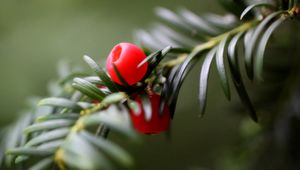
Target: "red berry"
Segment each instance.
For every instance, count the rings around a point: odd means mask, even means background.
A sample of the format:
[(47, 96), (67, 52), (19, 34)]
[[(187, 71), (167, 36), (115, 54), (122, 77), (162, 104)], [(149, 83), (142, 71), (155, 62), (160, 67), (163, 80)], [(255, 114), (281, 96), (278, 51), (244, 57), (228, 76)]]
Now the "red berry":
[(129, 43), (120, 43), (115, 46), (111, 51), (108, 57), (106, 62), (106, 66), (107, 70), (113, 81), (119, 84), (122, 84), (114, 70), (113, 64), (116, 64), (115, 65), (122, 76), (129, 85), (132, 85), (138, 82), (143, 78), (146, 73), (148, 67), (148, 63), (145, 63), (139, 67), (137, 66), (147, 57), (144, 53), (140, 48), (133, 44)]
[(160, 117), (159, 112), (159, 106), (160, 96), (155, 94), (149, 96), (150, 98), (151, 105), (152, 109), (152, 114), (151, 119), (147, 121), (145, 118), (145, 113), (143, 109), (141, 100), (139, 96), (136, 97), (135, 100), (139, 105), (141, 112), (139, 113), (134, 113), (134, 111), (130, 110), (130, 114), (133, 126), (138, 132), (145, 134), (153, 134), (160, 133), (166, 131), (169, 127), (170, 122), (170, 118), (169, 107), (166, 105), (164, 108), (163, 113)]

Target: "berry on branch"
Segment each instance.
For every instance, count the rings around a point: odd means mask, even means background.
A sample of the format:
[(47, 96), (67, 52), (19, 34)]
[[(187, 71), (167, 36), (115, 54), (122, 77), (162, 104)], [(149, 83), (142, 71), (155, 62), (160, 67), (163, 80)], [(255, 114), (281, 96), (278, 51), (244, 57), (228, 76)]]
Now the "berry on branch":
[(119, 43), (112, 49), (108, 57), (107, 56), (106, 67), (107, 71), (113, 81), (117, 83), (122, 85), (122, 83), (119, 79), (114, 69), (114, 65), (116, 66), (121, 75), (127, 83), (127, 84), (132, 85), (136, 84), (138, 82), (143, 78), (147, 71), (148, 66), (147, 62), (142, 65), (138, 67), (139, 64), (147, 57), (141, 49), (135, 45), (130, 43)]
[(154, 94), (150, 95), (149, 95), (152, 111), (152, 115), (150, 119), (151, 120), (146, 120), (145, 116), (145, 112), (143, 108), (141, 99), (138, 95), (135, 99), (135, 101), (139, 104), (140, 110), (139, 114), (134, 112), (135, 111), (130, 110), (130, 114), (132, 123), (134, 128), (139, 132), (145, 134), (155, 134), (160, 133), (166, 131), (169, 127), (170, 121), (170, 117), (169, 108), (166, 104), (164, 107), (162, 115), (159, 114), (159, 109), (160, 95)]

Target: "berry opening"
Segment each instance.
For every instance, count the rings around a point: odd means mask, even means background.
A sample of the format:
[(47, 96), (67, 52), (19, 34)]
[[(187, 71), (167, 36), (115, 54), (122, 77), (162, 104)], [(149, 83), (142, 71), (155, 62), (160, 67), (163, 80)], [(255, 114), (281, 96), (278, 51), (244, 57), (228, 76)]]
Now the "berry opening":
[(106, 61), (106, 68), (108, 73), (113, 81), (121, 85), (122, 85), (114, 69), (114, 64), (118, 69), (118, 70), (124, 79), (129, 85), (133, 85), (140, 81), (144, 76), (147, 72), (148, 64), (147, 62), (141, 66), (137, 67), (147, 56), (145, 54), (140, 48), (133, 44), (129, 43), (118, 43), (112, 50), (109, 54), (109, 55)]
[(120, 45), (116, 46), (113, 50), (112, 55), (113, 53), (112, 57), (113, 55), (113, 62), (116, 62), (119, 58), (121, 54), (122, 50), (122, 47)]

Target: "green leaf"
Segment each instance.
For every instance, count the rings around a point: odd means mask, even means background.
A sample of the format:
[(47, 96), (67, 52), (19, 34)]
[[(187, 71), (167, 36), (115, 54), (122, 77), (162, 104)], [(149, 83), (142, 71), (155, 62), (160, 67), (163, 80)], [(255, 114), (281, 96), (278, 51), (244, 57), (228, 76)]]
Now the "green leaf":
[[(204, 36), (204, 35), (194, 31), (195, 29), (185, 22), (185, 21), (182, 17), (170, 10), (162, 7), (157, 7), (155, 10), (156, 15), (157, 15), (163, 20), (174, 26), (179, 29), (188, 34), (190, 34), (192, 31), (194, 34), (193, 38), (194, 37), (195, 37), (202, 40), (206, 40), (208, 36)], [(173, 46), (177, 44), (171, 44), (165, 41), (166, 42), (160, 43), (164, 45), (164, 46), (168, 45), (172, 45)], [(159, 35), (153, 35), (156, 39), (161, 40), (165, 40), (159, 37), (162, 37)], [(165, 37), (167, 36), (163, 35), (161, 36)], [(160, 49), (159, 47), (158, 49)]]
[(137, 102), (133, 100), (128, 100), (128, 105), (131, 110), (136, 114), (142, 113), (141, 112), (141, 108)]
[(200, 73), (199, 91), (199, 98), (200, 110), (200, 114), (203, 116), (205, 112), (207, 97), (207, 87), (209, 75), (211, 64), (214, 57), (216, 53), (217, 49), (215, 48), (213, 48), (207, 55), (203, 62), (202, 67)]
[[(69, 138), (68, 142), (64, 145), (62, 149), (63, 153), (62, 159), (67, 166), (72, 169), (93, 170), (103, 169), (108, 170), (114, 169), (112, 165), (108, 159), (101, 153), (92, 146), (87, 140), (80, 136), (76, 134), (74, 134)], [(77, 148), (80, 147), (80, 149)]]
[(253, 4), (249, 6), (244, 10), (240, 16), (240, 20), (242, 20), (246, 14), (247, 14), (253, 9), (257, 7), (265, 7), (273, 9), (275, 8), (272, 4), (264, 2), (260, 2)]
[(250, 41), (255, 30), (256, 29), (252, 28), (248, 30), (245, 34), (243, 44), (244, 42), (244, 48), (247, 48)]
[(169, 53), (172, 49), (172, 47), (170, 46), (165, 47), (161, 52), (161, 55), (164, 56)]
[(83, 79), (93, 84), (99, 85), (100, 86), (104, 86), (105, 84), (103, 82), (99, 77), (95, 76), (87, 76), (89, 77), (84, 77)]
[(154, 25), (150, 32), (153, 37), (158, 41), (160, 41), (163, 45), (164, 46), (170, 45), (176, 47), (185, 46), (187, 45), (182, 45), (182, 43), (178, 43), (175, 39), (177, 38), (170, 34), (178, 34), (170, 29), (165, 27), (162, 27), (162, 25), (155, 24), (157, 25)]
[(125, 113), (121, 112), (112, 106), (108, 109), (108, 110), (93, 114), (88, 116), (83, 119), (83, 124), (87, 127), (101, 124), (102, 123), (103, 124), (112, 130), (118, 132), (123, 135), (124, 135), (133, 139), (137, 139), (136, 133), (135, 133), (131, 127), (129, 118), (128, 117), (128, 113)]
[(59, 80), (59, 84), (63, 85), (63, 84), (67, 83), (67, 82), (72, 80), (76, 77), (80, 77), (89, 76), (89, 74), (80, 72), (74, 72), (76, 73), (72, 73), (63, 78), (64, 79)]
[(190, 48), (195, 46), (200, 43), (198, 39), (198, 41), (187, 36), (182, 33), (179, 33), (178, 31), (163, 24), (155, 24), (153, 27), (151, 32), (154, 37), (155, 38), (161, 41), (164, 45), (165, 46), (170, 45), (173, 47), (188, 47)]
[(126, 93), (122, 92), (117, 92), (119, 93), (113, 93), (107, 96), (103, 99), (101, 103), (107, 105), (108, 105), (120, 102), (125, 99), (127, 98), (127, 97)]
[(37, 144), (45, 143), (52, 140), (59, 139), (64, 137), (69, 133), (70, 129), (68, 128), (60, 128), (62, 129), (51, 130), (53, 131), (46, 132), (37, 136), (33, 138), (29, 141), (27, 143), (25, 146), (27, 147), (32, 146), (39, 145)]
[(53, 158), (51, 157), (47, 157), (49, 158), (45, 158), (39, 161), (29, 168), (28, 170), (43, 170), (47, 169), (51, 166), (53, 162)]
[(74, 102), (68, 99), (55, 97), (49, 97), (51, 98), (46, 98), (40, 101), (38, 105), (43, 106), (47, 106), (62, 107), (75, 110), (81, 110), (82, 108)]
[(31, 113), (23, 113), (17, 122), (12, 124), (10, 128), (8, 129), (3, 137), (4, 138), (6, 139), (3, 143), (4, 148), (8, 149), (9, 148), (14, 148), (19, 146), (17, 145), (20, 145), (25, 136), (23, 134), (22, 130), (30, 124), (32, 120), (34, 115)]
[(93, 99), (99, 100), (101, 101), (105, 96), (105, 95), (98, 87), (83, 79), (79, 78), (75, 78), (74, 81), (74, 83), (72, 85), (73, 87), (81, 92), (87, 96)]
[[(249, 47), (249, 42), (250, 42), (252, 37), (255, 30), (255, 28), (252, 28), (248, 30), (245, 34), (243, 44), (244, 49), (245, 53), (250, 49), (248, 49)], [(253, 77), (253, 73), (251, 68), (252, 62), (251, 56), (250, 55), (247, 59), (246, 54), (244, 54), (245, 58), (244, 61), (245, 63), (246, 73), (249, 79), (250, 78), (252, 81)]]
[(151, 120), (152, 116), (152, 109), (151, 102), (148, 95), (143, 93), (143, 94), (140, 95), (140, 97), (142, 104), (143, 109), (145, 114), (144, 117), (147, 122), (149, 122)]
[(175, 87), (176, 89), (175, 91), (181, 87), (179, 86), (184, 78), (185, 78), (188, 73), (197, 60), (196, 61), (196, 56), (197, 56), (201, 53), (199, 52), (192, 52), (179, 67), (177, 70), (175, 78), (173, 82), (172, 87)]
[[(170, 113), (173, 117), (175, 112), (178, 97), (179, 95), (180, 89), (184, 81), (184, 80), (190, 71), (196, 63), (198, 60), (194, 57), (190, 57), (191, 60), (187, 59), (184, 61), (188, 61), (186, 63), (184, 62), (179, 66), (176, 76), (175, 76), (171, 86), (168, 88), (172, 89), (170, 92), (170, 94), (168, 102), (170, 110)], [(162, 111), (161, 114), (163, 113)]]
[(103, 124), (101, 124), (98, 128), (96, 133), (95, 136), (100, 136), (106, 139), (107, 138), (110, 131), (110, 129)]
[[(10, 127), (3, 138), (6, 141), (3, 141), (3, 145), (5, 150), (18, 147), (24, 143), (27, 139), (27, 135), (24, 135), (23, 133), (23, 129), (30, 124), (32, 120), (34, 115), (31, 113), (23, 113), (23, 114), (18, 121), (14, 124), (12, 124), (12, 127)], [(15, 160), (15, 156), (11, 155), (6, 155), (4, 159), (6, 166), (12, 166), (13, 161)], [(4, 155), (4, 150), (3, 153)]]
[[(170, 97), (171, 101), (173, 97), (176, 96), (174, 92), (179, 91), (180, 88), (183, 81), (197, 60), (196, 59), (197, 54), (198, 56), (198, 52), (194, 52), (190, 54), (178, 68), (176, 71), (175, 75), (174, 73), (174, 78), (170, 87), (174, 89), (171, 95)], [(169, 102), (170, 104), (170, 101)]]
[(99, 148), (113, 159), (120, 163), (124, 166), (126, 167), (130, 167), (133, 165), (133, 161), (131, 157), (127, 152), (117, 145), (101, 137), (96, 137), (85, 131), (81, 131), (80, 133), (83, 137), (85, 139), (91, 143)]
[(159, 51), (159, 54), (148, 63), (148, 68), (146, 74), (144, 76), (143, 80), (148, 78), (153, 72), (153, 71), (157, 65), (158, 65), (161, 60), (162, 60), (163, 56), (161, 53), (161, 51)]
[(53, 154), (54, 154), (54, 150), (49, 149), (45, 149), (29, 148), (13, 148), (15, 149), (11, 149), (6, 152), (7, 154), (14, 155), (21, 155), (38, 156), (47, 156)]
[(141, 67), (141, 66), (147, 62), (151, 61), (152, 60), (156, 57), (161, 54), (161, 50), (157, 51), (153, 53), (152, 53), (146, 57), (143, 61), (138, 64), (137, 68)]
[[(164, 107), (165, 109), (165, 104), (169, 102), (168, 101), (172, 92), (172, 90), (174, 89), (170, 88), (171, 84), (173, 84), (173, 82), (175, 79), (177, 71), (179, 66), (174, 66), (176, 67), (173, 67), (168, 76), (168, 78), (166, 82), (164, 83), (163, 88), (161, 94), (159, 110), (160, 115), (164, 114), (163, 113)], [(171, 114), (171, 118), (173, 118), (174, 114)]]
[(31, 157), (22, 155), (21, 156), (17, 156), (15, 160), (15, 164), (18, 164), (23, 162), (29, 159)]
[(226, 57), (225, 50), (226, 44), (228, 40), (228, 36), (226, 36), (220, 43), (217, 49), (215, 60), (216, 60), (216, 64), (218, 73), (221, 80), (222, 90), (223, 88), (224, 93), (228, 100), (230, 100), (231, 96), (230, 93), (230, 89), (228, 79), (226, 74), (226, 70), (224, 61), (224, 57)]
[(124, 86), (127, 88), (130, 88), (130, 86), (127, 82), (123, 77), (115, 64), (113, 62), (113, 68), (119, 80), (122, 84)]
[(166, 21), (171, 23), (178, 27), (183, 28), (187, 30), (191, 30), (190, 29), (182, 20), (182, 19), (173, 12), (171, 10), (161, 7), (157, 7), (155, 10), (156, 14), (161, 18)]
[(181, 9), (179, 12), (180, 16), (181, 15), (185, 22), (186, 22), (198, 30), (205, 33), (205, 34), (214, 35), (221, 33), (219, 32), (221, 31), (211, 25), (209, 25), (211, 24), (199, 16), (190, 11), (186, 9)]
[(139, 31), (135, 31), (135, 36), (137, 40), (137, 42), (138, 40), (140, 45), (141, 43), (141, 46), (152, 49), (153, 50), (157, 50), (161, 48), (163, 46), (164, 46), (162, 43), (157, 40), (149, 33), (143, 30), (137, 30)]
[[(171, 84), (170, 89), (173, 90), (168, 92), (170, 93), (168, 102), (169, 106), (170, 112), (171, 117), (173, 117), (176, 109), (176, 105), (180, 90), (181, 87), (184, 81), (184, 80), (190, 71), (197, 62), (198, 60), (197, 56), (199, 56), (207, 50), (203, 50), (199, 51), (196, 51), (192, 52), (178, 68), (174, 76), (174, 79)], [(164, 107), (162, 104), (161, 107)]]
[(102, 68), (96, 64), (96, 62), (88, 56), (86, 55), (85, 54), (84, 59), (88, 65), (92, 68), (97, 75), (98, 75), (105, 85), (106, 86), (110, 89), (111, 92), (117, 92), (118, 90), (115, 84), (114, 83)]
[(263, 81), (262, 75), (263, 69), (264, 51), (265, 53), (266, 46), (269, 39), (274, 30), (284, 21), (284, 18), (280, 18), (270, 25), (263, 35), (258, 45), (258, 49), (257, 49), (254, 61), (255, 61), (255, 66), (254, 64), (255, 70), (255, 76), (257, 80), (262, 81)]
[(160, 51), (159, 50), (159, 54), (150, 61), (148, 67), (147, 73), (145, 74), (144, 79), (146, 79), (150, 76), (148, 75), (151, 75), (153, 71), (153, 68), (154, 70), (156, 66), (157, 68), (157, 66), (161, 61), (166, 54), (171, 50), (171, 46), (167, 46), (167, 47)]
[(237, 47), (239, 41), (242, 37), (244, 33), (245, 32), (241, 32), (239, 33), (233, 37), (228, 46), (228, 58), (230, 69), (231, 70), (233, 79), (239, 83), (241, 81), (240, 78), (240, 70), (239, 66), (237, 53), (238, 49), (238, 45)]
[(234, 37), (231, 41), (228, 46), (228, 60), (231, 72), (232, 73), (233, 83), (242, 102), (248, 109), (251, 117), (256, 123), (258, 119), (257, 118), (256, 112), (251, 101), (244, 84), (242, 78), (239, 63), (237, 51), (238, 51), (238, 47), (237, 46), (238, 42), (242, 36), (243, 34), (243, 32), (241, 32), (235, 36)]
[(74, 124), (76, 120), (59, 119), (57, 120), (50, 120), (45, 122), (37, 123), (36, 123), (25, 128), (24, 132), (28, 134), (29, 133), (35, 132), (38, 131), (49, 130), (56, 129), (64, 127), (68, 127)]
[(83, 102), (80, 101), (76, 103), (84, 109), (87, 109), (92, 107), (95, 105), (93, 103), (87, 102)]
[(160, 62), (171, 49), (172, 47), (170, 46), (165, 47), (160, 53), (159, 51), (159, 54), (154, 58), (153, 59), (152, 61), (151, 59), (150, 65), (150, 69), (148, 70), (153, 70)]
[(61, 146), (64, 144), (65, 140), (66, 139), (57, 139), (59, 140), (50, 141), (42, 144), (36, 147), (39, 149), (49, 149), (56, 150)]
[(65, 114), (55, 113), (57, 114), (52, 114), (44, 116), (42, 116), (38, 117), (36, 121), (38, 122), (42, 122), (50, 120), (63, 119), (67, 119), (76, 120), (81, 116), (77, 113), (63, 113)]
[(257, 27), (251, 37), (250, 40), (245, 47), (245, 59), (246, 69), (248, 77), (252, 80), (253, 78), (253, 53), (255, 49), (257, 41), (267, 25), (275, 18), (280, 15), (284, 13), (286, 13), (286, 11), (277, 11), (267, 16)]
[(77, 102), (78, 106), (80, 104), (78, 104), (83, 97), (83, 94), (82, 93), (78, 91), (74, 91), (70, 98), (69, 99), (74, 102)]
[(226, 31), (233, 28), (237, 25), (237, 21), (235, 16), (231, 14), (223, 15), (225, 16), (215, 14), (213, 13), (208, 13), (204, 15), (203, 18), (212, 25), (221, 29), (224, 31)]

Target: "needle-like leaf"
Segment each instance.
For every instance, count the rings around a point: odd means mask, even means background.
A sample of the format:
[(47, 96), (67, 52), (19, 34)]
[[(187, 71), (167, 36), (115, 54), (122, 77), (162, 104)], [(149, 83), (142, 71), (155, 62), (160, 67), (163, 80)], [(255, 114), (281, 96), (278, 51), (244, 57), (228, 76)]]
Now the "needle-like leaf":
[(127, 88), (130, 88), (130, 86), (125, 79), (124, 79), (122, 75), (115, 64), (113, 64), (113, 68), (119, 80), (122, 84), (124, 86)]
[(184, 21), (191, 25), (197, 29), (206, 33), (210, 35), (215, 35), (221, 32), (216, 28), (211, 25), (210, 24), (210, 23), (205, 20), (192, 12), (186, 9), (181, 9), (179, 12), (179, 14), (183, 17)]
[(161, 7), (157, 7), (155, 10), (156, 14), (161, 18), (168, 22), (172, 23), (177, 26), (185, 29), (187, 30), (191, 29), (183, 22), (182, 23), (182, 19), (173, 12), (171, 10)]
[[(87, 141), (84, 137), (80, 135), (75, 134), (71, 136), (69, 141), (62, 147), (63, 152), (63, 156), (61, 158), (64, 162), (69, 167), (73, 169), (91, 170), (102, 169), (110, 170), (115, 169), (111, 163), (104, 154), (95, 149), (92, 144)], [(80, 146), (80, 149), (77, 148)]]
[(113, 93), (109, 95), (106, 96), (101, 103), (108, 106), (115, 103), (121, 102), (121, 101), (126, 99), (127, 96), (126, 93), (122, 92), (116, 92), (118, 93)]
[(97, 100), (101, 101), (105, 96), (105, 94), (95, 85), (83, 79), (79, 78), (75, 78), (73, 81), (75, 82), (72, 85), (73, 87), (82, 93), (91, 98)]
[(49, 106), (60, 107), (76, 110), (80, 110), (82, 109), (77, 103), (65, 98), (51, 97), (50, 98), (46, 98), (42, 100), (38, 103), (41, 106)]
[(159, 55), (161, 51), (160, 49), (159, 51), (157, 51), (153, 53), (152, 53), (146, 57), (143, 61), (139, 63), (137, 67), (139, 68), (140, 67), (147, 62), (149, 62)]
[(59, 139), (64, 137), (69, 133), (70, 129), (68, 128), (60, 128), (62, 129), (58, 129), (47, 132), (40, 135), (36, 137), (31, 139), (31, 140), (27, 142), (25, 146), (28, 147), (33, 146), (50, 141), (55, 139)]
[(217, 49), (215, 48), (213, 48), (207, 55), (204, 60), (200, 73), (199, 90), (199, 98), (200, 110), (200, 114), (203, 116), (205, 112), (207, 97), (207, 91), (208, 85), (207, 87), (208, 82), (209, 74), (212, 61), (216, 53)]
[(28, 168), (30, 169), (27, 170), (44, 170), (49, 168), (53, 162), (53, 158), (51, 157), (47, 157), (49, 158), (45, 158), (39, 161), (32, 166)]
[(11, 149), (6, 152), (7, 154), (16, 155), (21, 155), (38, 156), (46, 156), (50, 155), (54, 153), (54, 150), (49, 149), (45, 149), (29, 148), (13, 148), (15, 149)]
[(127, 152), (117, 145), (100, 137), (96, 137), (89, 133), (85, 131), (83, 131), (79, 134), (85, 139), (91, 143), (99, 148), (113, 159), (116, 160), (126, 167), (129, 167), (133, 165), (133, 161), (129, 154)]
[(42, 122), (50, 120), (61, 119), (70, 119), (74, 120), (78, 119), (80, 115), (77, 113), (68, 113), (62, 114), (58, 113), (56, 114), (52, 114), (44, 116), (41, 116), (36, 119), (38, 123), (39, 122)]
[(238, 50), (238, 43), (239, 41), (242, 37), (244, 33), (245, 32), (241, 32), (239, 33), (233, 37), (228, 46), (228, 58), (230, 69), (231, 70), (233, 79), (239, 83), (241, 81), (240, 78), (241, 74), (240, 73), (240, 69), (239, 65), (237, 52)]
[(275, 8), (272, 4), (264, 2), (258, 2), (260, 3), (256, 3), (249, 6), (244, 10), (240, 16), (240, 20), (242, 20), (244, 17), (245, 16), (253, 9), (257, 7), (265, 7), (273, 9)]
[(255, 59), (254, 58), (255, 63), (254, 67), (255, 67), (254, 71), (256, 79), (260, 81), (263, 81), (262, 73), (263, 71), (263, 66), (264, 54), (266, 47), (268, 41), (270, 37), (273, 32), (284, 20), (284, 18), (280, 18), (270, 25), (263, 35), (258, 45), (258, 48), (256, 52)]
[(94, 72), (98, 75), (105, 85), (105, 86), (109, 88), (111, 92), (115, 92), (118, 91), (116, 86), (112, 81), (110, 78), (102, 68), (98, 65), (97, 64), (93, 59), (86, 55), (85, 54), (84, 59), (89, 66), (94, 70)]
[(218, 74), (221, 80), (221, 82), (222, 88), (227, 99), (229, 100), (231, 99), (230, 90), (228, 79), (226, 74), (226, 70), (224, 60), (225, 56), (227, 58), (225, 51), (226, 44), (228, 40), (228, 36), (226, 36), (220, 43), (217, 49), (216, 56), (216, 63)]
[(258, 119), (257, 118), (256, 112), (253, 106), (242, 79), (239, 63), (238, 55), (237, 53), (238, 49), (237, 44), (238, 46), (238, 41), (242, 38), (243, 32), (240, 32), (240, 33), (233, 37), (228, 46), (228, 57), (229, 67), (231, 71), (233, 82), (234, 85), (240, 98), (243, 103), (248, 109), (250, 113), (251, 118), (255, 121), (257, 122)]
[(60, 119), (58, 120), (50, 120), (45, 122), (37, 123), (34, 124), (25, 128), (24, 132), (26, 133), (30, 133), (38, 131), (48, 130), (61, 128), (64, 127), (68, 127), (74, 124), (75, 122), (75, 120)]
[(245, 54), (245, 59), (246, 69), (248, 77), (252, 80), (253, 78), (253, 55), (256, 45), (257, 41), (259, 38), (261, 34), (269, 23), (275, 18), (284, 13), (286, 13), (286, 11), (278, 11), (269, 15), (264, 19), (262, 21), (257, 27), (251, 37), (249, 42), (247, 44)]
[[(171, 69), (173, 70), (171, 70), (167, 80), (164, 84), (162, 89), (160, 101), (159, 112), (161, 116), (163, 114), (163, 110), (167, 102), (168, 105), (169, 97), (171, 96), (172, 92), (173, 89), (170, 87), (174, 80), (175, 80), (177, 69), (178, 71), (178, 66), (175, 67)], [(173, 118), (174, 114), (171, 114), (171, 118)]]
[(103, 111), (96, 114), (91, 115), (83, 119), (83, 124), (88, 127), (101, 124), (101, 123), (108, 127), (109, 128), (114, 131), (131, 138), (137, 138), (137, 137), (133, 130), (131, 129), (130, 124), (126, 119), (124, 114), (121, 114), (117, 112), (109, 111), (110, 110), (107, 111)]

